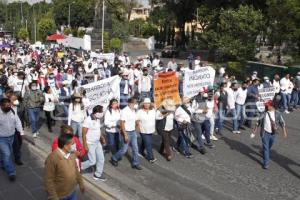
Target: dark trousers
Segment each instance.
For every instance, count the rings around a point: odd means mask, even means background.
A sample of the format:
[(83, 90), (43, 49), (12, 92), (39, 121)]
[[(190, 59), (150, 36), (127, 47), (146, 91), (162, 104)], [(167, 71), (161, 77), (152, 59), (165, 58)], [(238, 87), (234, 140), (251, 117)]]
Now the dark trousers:
[(52, 112), (50, 111), (45, 111), (46, 120), (48, 129), (51, 129), (52, 127), (52, 121), (53, 123), (52, 116), (51, 118)]
[(173, 131), (162, 131), (162, 141), (160, 149), (160, 153), (164, 155), (168, 160), (170, 160), (172, 155), (171, 150), (171, 146), (172, 140), (171, 135)]
[(108, 144), (107, 145), (108, 149), (106, 150), (108, 150), (113, 154), (114, 154), (119, 150), (121, 146), (120, 144), (121, 140), (120, 133), (118, 132), (114, 133), (110, 132), (106, 132), (107, 140)]
[(22, 141), (22, 137), (18, 131), (15, 131), (13, 145), (12, 144), (14, 157), (16, 161), (20, 161), (21, 159), (21, 149)]

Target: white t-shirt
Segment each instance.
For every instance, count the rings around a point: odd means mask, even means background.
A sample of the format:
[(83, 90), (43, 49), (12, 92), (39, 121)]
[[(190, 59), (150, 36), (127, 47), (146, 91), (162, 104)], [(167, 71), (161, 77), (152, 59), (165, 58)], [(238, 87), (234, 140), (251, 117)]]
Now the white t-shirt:
[[(164, 129), (164, 131), (169, 131), (173, 130), (174, 123), (174, 119), (175, 117), (174, 113), (169, 113), (171, 114), (167, 115), (166, 119), (166, 123)], [(157, 110), (156, 114), (156, 118), (157, 120), (161, 120), (163, 119), (163, 115), (162, 114), (160, 111), (161, 110)]]
[(110, 132), (114, 133), (119, 131), (117, 127), (119, 124), (119, 120), (120, 122), (121, 115), (119, 110), (113, 110), (112, 108), (111, 112), (108, 110), (105, 112), (104, 123), (106, 127), (106, 131), (109, 132)]
[(88, 129), (86, 136), (87, 143), (90, 144), (94, 144), (100, 141), (101, 133), (101, 127), (100, 120), (98, 119), (92, 120), (91, 116), (90, 116), (86, 118), (83, 123), (83, 127)]
[(271, 121), (268, 114), (269, 113), (272, 120), (275, 121), (275, 112), (273, 111), (268, 111), (266, 114), (266, 116), (264, 120), (264, 130), (269, 133), (272, 133)]
[(142, 109), (139, 109), (137, 113), (137, 121), (139, 121), (140, 127), (141, 134), (142, 133), (147, 134), (151, 134), (155, 133), (155, 129), (156, 113), (154, 109), (148, 111), (148, 112)]
[(242, 88), (239, 88), (236, 93), (236, 100), (235, 102), (239, 105), (244, 105), (246, 100), (247, 94), (247, 89), (243, 90)]
[(228, 89), (226, 89), (227, 95), (228, 93), (227, 102), (228, 100), (228, 105), (229, 109), (235, 109), (235, 91), (234, 91), (230, 88)]
[(129, 106), (126, 106), (125, 108), (121, 110), (121, 121), (125, 121), (125, 131), (135, 131), (136, 115), (136, 111), (129, 108)]

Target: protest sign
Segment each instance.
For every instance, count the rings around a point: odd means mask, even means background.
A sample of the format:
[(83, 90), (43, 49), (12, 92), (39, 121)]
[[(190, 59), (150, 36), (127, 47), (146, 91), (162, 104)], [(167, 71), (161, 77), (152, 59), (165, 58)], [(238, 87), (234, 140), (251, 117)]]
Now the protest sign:
[(200, 69), (194, 70), (186, 70), (185, 72), (183, 84), (183, 92), (185, 97), (193, 97), (199, 93), (200, 88), (207, 87), (214, 84), (215, 74), (215, 70), (211, 67), (201, 67)]
[(100, 53), (100, 54), (93, 52), (91, 52), (91, 58), (95, 58), (94, 57), (98, 59), (99, 60), (103, 61), (105, 58), (109, 64), (113, 64), (114, 63), (115, 55), (114, 53)]
[(168, 72), (166, 73), (161, 73), (157, 74), (157, 79), (154, 80), (154, 99), (156, 107), (159, 107), (161, 103), (164, 99), (170, 99), (174, 100), (176, 104), (180, 104), (181, 100), (180, 99), (178, 85), (178, 79), (175, 72)]
[(273, 99), (275, 95), (275, 88), (273, 87), (267, 87), (269, 88), (264, 88), (258, 89), (260, 98), (261, 101), (265, 102), (269, 100), (273, 100)]
[(120, 80), (118, 76), (114, 76), (109, 78), (85, 85), (81, 86), (86, 90), (86, 96), (90, 101), (91, 104), (88, 109), (91, 110), (94, 106), (98, 105), (102, 105), (105, 109), (108, 106), (109, 102), (112, 98), (115, 98), (119, 100), (120, 96), (120, 91), (119, 86)]

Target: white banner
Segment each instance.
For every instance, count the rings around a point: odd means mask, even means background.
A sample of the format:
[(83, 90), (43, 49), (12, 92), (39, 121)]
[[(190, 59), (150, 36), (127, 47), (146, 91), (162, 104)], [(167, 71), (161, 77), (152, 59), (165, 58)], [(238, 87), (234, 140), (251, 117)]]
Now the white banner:
[(269, 100), (273, 100), (273, 99), (275, 95), (275, 89), (274, 87), (270, 87), (268, 88), (264, 88), (258, 89), (260, 98), (261, 101), (265, 102)]
[(89, 110), (91, 110), (94, 106), (98, 105), (102, 105), (105, 111), (109, 103), (109, 101), (113, 98), (115, 98), (119, 100), (120, 96), (120, 90), (119, 83), (120, 85), (120, 80), (118, 76), (114, 76), (109, 78), (85, 85), (81, 86), (86, 90), (86, 95), (88, 99), (89, 99), (91, 104)]
[(103, 61), (105, 58), (109, 64), (113, 64), (114, 63), (115, 55), (114, 53), (104, 53), (100, 54), (93, 52), (91, 52), (91, 58), (92, 58), (96, 57), (98, 60)]
[(195, 70), (186, 70), (185, 72), (183, 86), (183, 92), (185, 97), (193, 97), (199, 93), (200, 88), (206, 87), (214, 84), (215, 74), (215, 70), (211, 67), (202, 67), (202, 68)]

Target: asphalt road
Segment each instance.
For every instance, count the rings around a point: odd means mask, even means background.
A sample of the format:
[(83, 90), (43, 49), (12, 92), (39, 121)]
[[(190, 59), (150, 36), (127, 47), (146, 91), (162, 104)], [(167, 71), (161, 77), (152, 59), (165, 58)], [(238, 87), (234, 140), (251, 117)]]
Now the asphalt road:
[[(109, 180), (105, 183), (92, 180), (90, 174), (84, 175), (93, 184), (111, 194), (117, 199), (163, 199), (193, 200), (197, 199), (202, 200), (228, 199), (245, 200), (272, 200), (289, 200), (300, 199), (300, 156), (299, 152), (300, 136), (300, 126), (299, 128), (300, 110), (285, 116), (290, 134), (286, 140), (280, 135), (277, 136), (275, 144), (272, 149), (271, 154), (271, 164), (268, 170), (262, 169), (261, 144), (260, 136), (256, 136), (254, 139), (250, 139), (250, 130), (246, 130), (240, 135), (236, 135), (227, 130), (224, 131), (224, 137), (213, 143), (217, 146), (213, 149), (208, 149), (207, 155), (201, 155), (193, 149), (194, 158), (188, 159), (177, 153), (171, 162), (167, 162), (158, 152), (160, 141), (160, 136), (154, 136), (154, 152), (155, 156), (158, 160), (155, 164), (151, 164), (141, 157), (141, 163), (144, 169), (141, 171), (132, 170), (128, 157), (124, 157), (117, 168), (114, 167), (108, 162), (111, 155), (107, 153), (104, 171)], [(59, 123), (54, 129), (56, 134), (48, 133), (44, 124), (41, 130), (41, 136), (35, 140), (36, 146), (43, 148), (44, 151), (50, 152), (50, 144), (52, 140), (58, 132)]]

